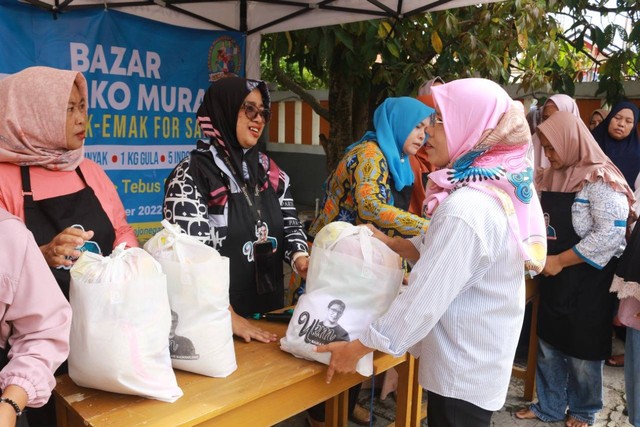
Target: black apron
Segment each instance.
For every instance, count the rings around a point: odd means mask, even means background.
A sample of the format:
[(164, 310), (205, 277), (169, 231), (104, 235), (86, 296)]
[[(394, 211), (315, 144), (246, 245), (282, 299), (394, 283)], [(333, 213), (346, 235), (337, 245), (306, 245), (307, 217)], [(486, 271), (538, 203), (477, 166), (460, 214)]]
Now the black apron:
[[(85, 185), (83, 189), (75, 193), (34, 201), (31, 189), (29, 167), (21, 166), (22, 185), (24, 196), (24, 213), (26, 226), (33, 234), (38, 246), (47, 244), (58, 234), (66, 228), (76, 224), (81, 225), (87, 231), (94, 231), (93, 241), (99, 245), (103, 256), (108, 256), (112, 251), (115, 238), (115, 232), (111, 222), (91, 187), (87, 183), (79, 167), (74, 169)], [(26, 413), (31, 427), (56, 425), (54, 400), (52, 396), (42, 408), (30, 408)], [(69, 301), (70, 273), (68, 269), (59, 268), (50, 268), (64, 295)], [(68, 366), (66, 360), (54, 374), (58, 376), (68, 372)]]
[(273, 258), (275, 273), (275, 291), (258, 295), (256, 279), (256, 267), (252, 257), (253, 243), (257, 240), (254, 214), (242, 192), (230, 194), (228, 201), (228, 223), (227, 236), (219, 253), (230, 258), (230, 302), (235, 312), (244, 317), (257, 313), (263, 313), (284, 307), (284, 277), (283, 272), (284, 246), (284, 221), (278, 199), (272, 187), (267, 184), (267, 188), (260, 193), (259, 200), (262, 222), (267, 223), (269, 240), (273, 242), (277, 248)]
[[(609, 290), (618, 259), (614, 256), (603, 270), (599, 270), (586, 263), (564, 268), (558, 275), (552, 277), (540, 276), (540, 304), (538, 318), (538, 337), (571, 357), (586, 360), (603, 360), (611, 356), (612, 323), (614, 296)], [(541, 196), (542, 211), (548, 216), (547, 235), (547, 250), (549, 255), (556, 255), (574, 246), (581, 240), (573, 228), (571, 209), (575, 199), (575, 193), (543, 192)]]
[[(211, 151), (192, 150), (190, 161), (190, 172), (200, 193), (206, 195), (223, 187), (228, 191), (227, 210), (227, 233), (218, 251), (230, 259), (230, 285), (229, 289), (230, 303), (236, 313), (244, 317), (257, 313), (263, 313), (284, 307), (284, 276), (283, 272), (284, 246), (284, 221), (277, 195), (269, 183), (256, 197), (254, 188), (245, 187), (247, 197), (243, 192), (231, 193), (230, 177), (216, 163)], [(256, 265), (253, 260), (253, 244), (256, 240), (257, 209), (260, 209), (260, 218), (268, 227), (268, 241), (274, 242), (276, 247), (272, 265), (275, 291), (268, 293), (258, 293), (256, 278)], [(238, 177), (232, 165), (226, 165), (232, 175)], [(249, 206), (248, 196), (255, 207)]]
[[(66, 228), (76, 224), (82, 225), (86, 231), (94, 231), (93, 241), (99, 245), (103, 256), (108, 256), (112, 251), (115, 238), (115, 232), (111, 222), (91, 187), (87, 183), (79, 167), (75, 170), (84, 183), (86, 187), (75, 193), (34, 201), (31, 189), (29, 167), (21, 167), (22, 185), (24, 196), (24, 213), (26, 226), (33, 234), (38, 246), (46, 245), (58, 234)], [(55, 278), (68, 301), (69, 298), (70, 273), (68, 269), (58, 268), (51, 268)]]

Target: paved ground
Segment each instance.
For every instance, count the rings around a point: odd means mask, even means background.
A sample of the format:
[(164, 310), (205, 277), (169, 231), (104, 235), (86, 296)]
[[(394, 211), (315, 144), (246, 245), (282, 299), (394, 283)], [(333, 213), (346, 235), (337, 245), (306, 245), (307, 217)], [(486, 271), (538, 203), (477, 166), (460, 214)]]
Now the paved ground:
[[(599, 414), (594, 427), (633, 427), (622, 413), (625, 404), (624, 399), (624, 386), (623, 369), (605, 366), (604, 377), (604, 408)], [(513, 416), (516, 411), (528, 403), (522, 398), (523, 390), (523, 381), (514, 378), (511, 382), (505, 406), (493, 415), (492, 425), (498, 427), (540, 427), (544, 426), (563, 427), (565, 423), (547, 423), (530, 420), (519, 420)], [(374, 412), (377, 419), (373, 427), (386, 427), (393, 421), (395, 412), (395, 402), (391, 395), (384, 400), (375, 397), (373, 402)], [(308, 427), (303, 413), (278, 424), (277, 427)], [(360, 397), (360, 401), (363, 406), (370, 408), (370, 390), (362, 390)], [(614, 340), (614, 353), (620, 353), (621, 343)], [(427, 426), (426, 420), (422, 420), (421, 426)], [(349, 427), (357, 427), (358, 425), (350, 422)]]

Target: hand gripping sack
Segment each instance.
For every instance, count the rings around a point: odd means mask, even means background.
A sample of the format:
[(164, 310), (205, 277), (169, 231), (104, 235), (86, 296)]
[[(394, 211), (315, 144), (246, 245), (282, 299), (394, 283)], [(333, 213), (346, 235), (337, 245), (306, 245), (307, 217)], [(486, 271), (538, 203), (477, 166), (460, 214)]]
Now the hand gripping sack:
[[(335, 222), (324, 227), (316, 236), (310, 258), (307, 276), (307, 292), (301, 296), (296, 306), (285, 337), (281, 338), (281, 349), (303, 358), (329, 364), (331, 354), (314, 352), (314, 346), (336, 341), (351, 341), (358, 338), (369, 324), (384, 314), (398, 293), (403, 277), (400, 257), (379, 240), (373, 237), (371, 231), (364, 227), (358, 227), (347, 223)], [(356, 369), (361, 375), (370, 376), (373, 372), (373, 356), (370, 352), (358, 362)]]
[(107, 257), (85, 251), (71, 270), (70, 301), (73, 312), (70, 338), (69, 375), (77, 385), (118, 393), (137, 395), (173, 403), (183, 394), (177, 383), (171, 364), (167, 337), (170, 329), (171, 316), (167, 294), (166, 278), (157, 262), (146, 252), (139, 248), (124, 249), (124, 242)]
[(237, 369), (229, 305), (229, 259), (222, 256), (214, 249), (181, 231), (180, 227), (163, 220), (162, 224), (164, 228), (149, 240), (143, 247), (160, 263), (167, 278), (167, 286), (172, 315), (172, 332), (170, 338), (170, 352), (173, 367), (179, 369), (212, 377), (226, 377)]

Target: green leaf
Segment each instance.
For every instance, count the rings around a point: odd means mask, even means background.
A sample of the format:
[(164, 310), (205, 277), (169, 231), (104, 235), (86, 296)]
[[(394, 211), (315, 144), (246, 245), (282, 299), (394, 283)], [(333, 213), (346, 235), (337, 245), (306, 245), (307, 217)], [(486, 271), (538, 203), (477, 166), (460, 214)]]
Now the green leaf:
[(604, 33), (600, 28), (596, 27), (592, 27), (591, 30), (591, 37), (594, 42), (600, 51), (603, 51), (607, 46), (606, 38)]
[(566, 74), (562, 76), (562, 80), (564, 88), (564, 93), (565, 93), (571, 96), (575, 93), (575, 87), (574, 83), (572, 79), (569, 75)]
[(353, 41), (352, 39), (346, 31), (341, 28), (339, 28), (335, 31), (336, 41), (342, 43), (348, 50), (353, 51), (354, 49), (353, 45)]
[(634, 25), (630, 33), (629, 32), (628, 40), (635, 40), (636, 45), (637, 45), (639, 40), (640, 40), (640, 21), (637, 21)]
[(455, 36), (455, 35), (459, 33), (459, 22), (457, 18), (453, 13), (450, 13), (446, 15), (445, 22), (445, 28), (447, 35)]
[(386, 46), (389, 52), (393, 57), (398, 58), (400, 57), (400, 52), (397, 46), (393, 43), (388, 43)]
[(525, 28), (521, 29), (523, 30), (518, 30), (517, 36), (518, 44), (519, 45), (521, 49), (526, 50), (528, 47), (528, 34)]
[(439, 54), (441, 53), (443, 48), (443, 44), (441, 39), (437, 31), (433, 31), (431, 35), (431, 44), (434, 50)]
[(385, 21), (382, 21), (378, 27), (378, 35), (380, 39), (386, 39), (391, 32), (392, 31), (392, 27), (390, 23), (388, 21), (384, 20)]
[(616, 32), (616, 28), (614, 25), (610, 24), (605, 28), (604, 32), (606, 45), (610, 45), (613, 41)]

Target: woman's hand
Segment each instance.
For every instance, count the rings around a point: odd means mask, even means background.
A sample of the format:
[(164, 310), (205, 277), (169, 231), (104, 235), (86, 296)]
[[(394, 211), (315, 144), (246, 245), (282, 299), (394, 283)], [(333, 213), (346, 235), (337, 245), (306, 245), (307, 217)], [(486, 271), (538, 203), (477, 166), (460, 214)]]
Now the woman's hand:
[(236, 314), (232, 307), (230, 305), (229, 309), (231, 313), (232, 328), (233, 334), (241, 338), (246, 342), (250, 342), (252, 339), (261, 342), (268, 343), (276, 341), (278, 338), (276, 334), (264, 330), (255, 326), (246, 319)]
[(401, 257), (411, 262), (417, 262), (420, 256), (419, 252), (409, 240), (398, 236), (394, 237), (390, 237), (371, 224), (359, 225), (365, 227), (373, 233), (373, 237), (381, 241)]
[(384, 243), (388, 246), (390, 246), (390, 244), (391, 238), (371, 224), (366, 224), (362, 225), (359, 225), (366, 228), (372, 232), (373, 233), (373, 237), (376, 238)]
[(94, 231), (85, 231), (81, 229), (73, 227), (68, 227), (53, 238), (51, 242), (40, 247), (47, 264), (51, 267), (56, 267), (61, 266), (70, 267), (75, 262), (65, 257), (76, 259), (82, 254), (76, 248), (82, 246), (84, 242), (91, 239), (94, 235)]
[(17, 421), (17, 417), (14, 409), (8, 404), (2, 403), (0, 406), (0, 426), (15, 427)]
[(541, 273), (547, 276), (554, 276), (558, 274), (563, 270), (563, 266), (560, 262), (560, 259), (558, 255), (549, 255), (546, 259), (545, 265)]
[[(8, 385), (2, 394), (2, 397), (13, 400), (23, 411), (27, 403), (28, 397), (26, 391), (20, 387), (15, 385)], [(15, 409), (11, 404), (4, 402), (0, 403), (0, 426), (14, 427), (17, 422), (17, 417)], [(27, 416), (23, 414), (22, 417)]]
[(551, 255), (547, 256), (545, 266), (542, 272), (545, 276), (554, 276), (560, 273), (564, 268), (573, 266), (579, 264), (586, 262), (577, 255), (578, 254), (571, 248), (557, 255)]
[(317, 346), (315, 351), (319, 353), (330, 352), (331, 356), (330, 364), (326, 376), (326, 383), (330, 383), (335, 373), (352, 373), (356, 372), (356, 366), (358, 361), (365, 355), (374, 350), (365, 346), (358, 339), (350, 342), (335, 342), (324, 345)]
[(294, 263), (295, 267), (295, 271), (304, 279), (306, 279), (308, 269), (309, 261), (309, 256), (307, 255), (303, 255), (305, 256), (300, 256), (296, 259)]

